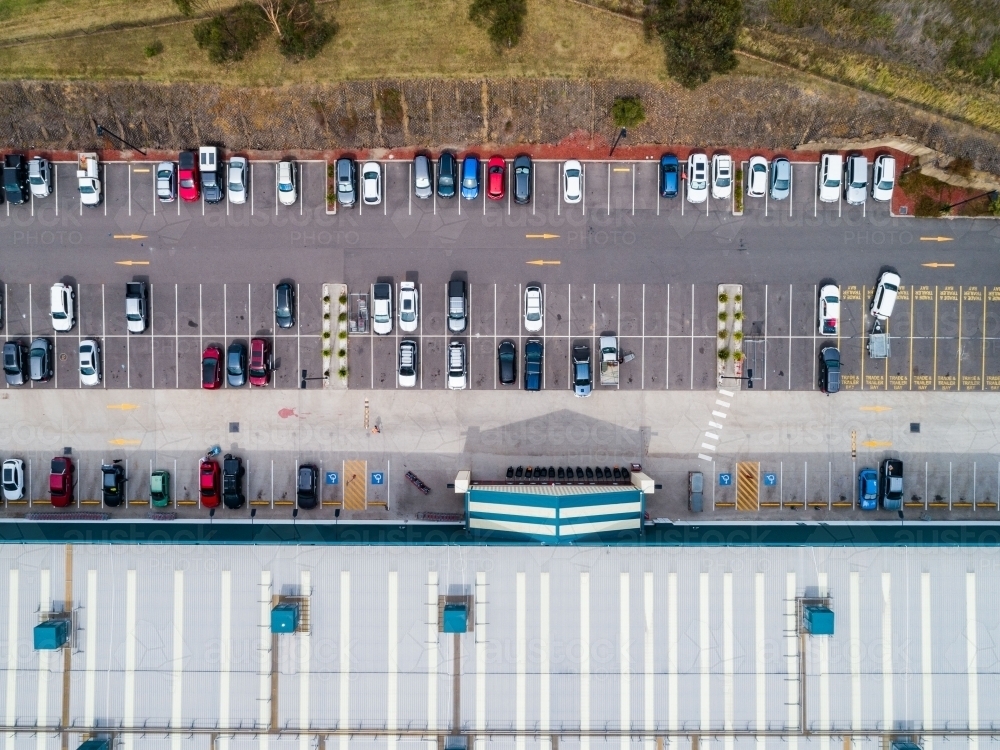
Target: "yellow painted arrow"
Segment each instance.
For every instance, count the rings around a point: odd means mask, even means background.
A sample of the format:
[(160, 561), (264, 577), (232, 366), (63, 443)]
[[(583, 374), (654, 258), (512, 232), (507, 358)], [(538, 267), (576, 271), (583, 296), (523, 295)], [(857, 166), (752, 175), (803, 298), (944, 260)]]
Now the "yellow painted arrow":
[(148, 173), (151, 171), (147, 168), (136, 168), (132, 170), (134, 171), (132, 172), (139, 173)]
[(148, 265), (151, 263), (148, 261), (140, 261), (126, 260), (124, 261), (116, 261), (115, 264), (127, 266), (140, 265)]
[(953, 241), (954, 237), (934, 236), (921, 236), (920, 239), (922, 241), (945, 242), (949, 241)]
[(106, 409), (123, 410), (123, 411), (130, 410), (134, 410), (140, 407), (139, 405), (126, 403), (122, 403), (120, 404), (110, 404), (106, 405)]
[(949, 263), (932, 262), (920, 264), (925, 267), (936, 268), (955, 268), (955, 263)]
[(879, 405), (877, 406), (866, 406), (860, 407), (860, 410), (865, 411), (881, 412), (891, 410), (891, 407), (883, 406)]
[(121, 446), (128, 445), (138, 445), (142, 442), (139, 440), (117, 438), (109, 440), (109, 444)]
[(526, 261), (527, 264), (542, 266), (549, 265), (560, 265), (562, 261), (556, 260), (540, 260)]
[(526, 234), (526, 238), (546, 239), (546, 240), (550, 239), (559, 238), (561, 235), (555, 234), (543, 233), (545, 234)]
[(124, 239), (133, 240), (144, 239), (149, 237), (145, 235), (131, 234), (126, 235), (113, 235), (113, 239)]
[(891, 447), (892, 444), (891, 441), (883, 441), (872, 440), (868, 441), (865, 441), (861, 444), (865, 447), (870, 448), (878, 448)]

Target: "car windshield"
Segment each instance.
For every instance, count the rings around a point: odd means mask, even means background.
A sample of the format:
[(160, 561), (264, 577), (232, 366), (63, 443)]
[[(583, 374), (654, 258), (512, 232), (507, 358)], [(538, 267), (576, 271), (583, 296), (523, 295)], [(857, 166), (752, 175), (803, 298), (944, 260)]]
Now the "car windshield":
[(401, 320), (405, 322), (413, 322), (416, 318), (415, 312), (407, 303), (403, 303), (400, 316)]
[(691, 188), (695, 190), (703, 190), (706, 186), (706, 181), (702, 178), (694, 177), (691, 182)]
[(840, 179), (836, 177), (828, 177), (824, 183), (825, 187), (829, 187), (834, 188), (838, 187), (840, 184)]
[(788, 190), (788, 179), (775, 179), (775, 188), (779, 190)]
[(589, 378), (589, 364), (585, 362), (575, 364), (575, 376), (576, 380), (586, 382)]
[(92, 186), (88, 185), (82, 185), (78, 188), (82, 194), (93, 194), (95, 191)]
[(881, 180), (878, 184), (878, 189), (885, 191), (891, 190), (893, 187), (893, 180)]
[(568, 169), (565, 174), (567, 178), (576, 178), (580, 176), (580, 170), (574, 169)]
[(893, 292), (898, 291), (898, 290), (897, 286), (889, 282), (883, 282), (883, 285), (886, 290), (895, 291)]
[(188, 189), (194, 187), (194, 183), (193, 179), (189, 178), (182, 178), (180, 182), (181, 186)]
[(32, 175), (30, 178), (30, 183), (36, 185), (40, 185), (44, 184), (43, 178), (39, 175)]
[(229, 185), (230, 192), (241, 192), (243, 189), (242, 182), (239, 178), (233, 179), (231, 178)]
[(203, 363), (203, 382), (213, 382), (217, 363), (217, 360), (213, 358), (206, 358)]
[(861, 189), (866, 186), (866, 182), (863, 178), (860, 181), (856, 180), (851, 183), (851, 187), (855, 189)]
[(162, 180), (168, 180), (171, 176), (172, 172), (169, 170), (158, 170), (157, 177)]
[(109, 490), (113, 490), (116, 485), (116, 474), (112, 471), (105, 471), (104, 474), (104, 488)]
[(286, 182), (279, 182), (279, 191), (284, 192), (289, 192), (293, 191), (294, 187), (292, 183), (290, 181)]
[(440, 174), (438, 181), (440, 185), (450, 186), (453, 185), (453, 177), (449, 174)]
[(87, 363), (81, 363), (81, 373), (86, 376), (92, 376), (96, 374), (95, 370), (88, 361)]
[(380, 173), (372, 171), (364, 172), (364, 178), (367, 180), (374, 181), (378, 179)]
[(52, 313), (52, 319), (62, 320), (68, 318), (65, 312), (61, 310), (53, 310)]
[(833, 304), (835, 304), (839, 302), (838, 298), (835, 296), (829, 296), (825, 297), (825, 302)]
[(228, 357), (228, 372), (232, 375), (237, 375), (241, 374), (242, 369), (239, 352), (231, 352)]
[(730, 177), (724, 177), (720, 176), (717, 180), (717, 185), (720, 187), (728, 187), (730, 184)]
[(477, 177), (466, 177), (463, 181), (463, 186), (467, 188), (475, 188), (477, 185)]

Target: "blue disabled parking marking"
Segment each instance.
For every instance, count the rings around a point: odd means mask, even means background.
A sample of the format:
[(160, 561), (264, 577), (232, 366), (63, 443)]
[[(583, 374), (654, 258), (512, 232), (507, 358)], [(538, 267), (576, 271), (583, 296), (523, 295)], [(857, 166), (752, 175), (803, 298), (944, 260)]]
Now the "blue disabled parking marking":
[(765, 486), (775, 486), (777, 482), (777, 478), (776, 474), (772, 473), (765, 473), (763, 476), (763, 482)]
[(380, 485), (384, 484), (385, 474), (381, 472), (372, 472), (371, 477), (371, 485)]
[(325, 472), (325, 483), (328, 485), (337, 485), (339, 482), (339, 476), (338, 472)]
[(732, 474), (728, 473), (719, 473), (719, 486), (732, 486)]

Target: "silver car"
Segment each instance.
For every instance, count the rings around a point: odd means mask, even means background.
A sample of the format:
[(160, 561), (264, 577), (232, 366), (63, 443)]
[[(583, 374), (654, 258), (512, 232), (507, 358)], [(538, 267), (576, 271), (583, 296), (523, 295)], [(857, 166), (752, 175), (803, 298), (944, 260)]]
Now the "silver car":
[(83, 386), (95, 386), (99, 384), (102, 378), (101, 369), (100, 351), (99, 346), (96, 341), (90, 339), (82, 340), (79, 346), (79, 355), (80, 381)]
[(877, 201), (891, 201), (896, 174), (896, 164), (894, 156), (883, 154), (875, 158), (872, 191), (872, 198)]
[(245, 204), (247, 197), (247, 177), (248, 163), (246, 158), (242, 157), (233, 157), (229, 162), (227, 179), (229, 192), (229, 199), (232, 204)]
[(849, 205), (861, 205), (865, 203), (867, 197), (868, 171), (867, 158), (862, 155), (851, 155), (847, 160), (844, 184), (844, 196)]
[(770, 196), (772, 200), (783, 200), (789, 197), (791, 190), (792, 175), (791, 170), (791, 165), (788, 159), (784, 157), (777, 157), (772, 161), (770, 173)]
[(416, 156), (414, 160), (414, 191), (417, 198), (422, 199), (429, 199), (432, 195), (432, 186), (430, 161), (427, 156), (422, 154)]
[(176, 167), (174, 163), (170, 162), (162, 162), (157, 165), (156, 172), (156, 183), (157, 197), (161, 203), (168, 203), (173, 202), (176, 198), (177, 181), (176, 178)]

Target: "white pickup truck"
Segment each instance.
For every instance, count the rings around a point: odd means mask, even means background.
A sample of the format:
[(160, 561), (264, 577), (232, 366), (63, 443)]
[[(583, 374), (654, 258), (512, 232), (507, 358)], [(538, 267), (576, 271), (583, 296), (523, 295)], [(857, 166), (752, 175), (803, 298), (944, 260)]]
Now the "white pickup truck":
[(79, 191), (82, 205), (94, 207), (100, 205), (102, 198), (102, 185), (100, 180), (99, 161), (97, 154), (93, 152), (78, 153), (78, 165), (77, 174)]
[(600, 336), (600, 381), (602, 385), (617, 385), (619, 382), (619, 354), (617, 344), (617, 338), (614, 336)]

